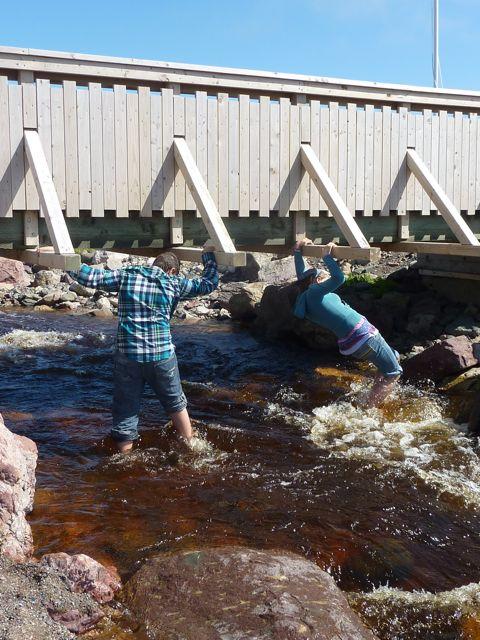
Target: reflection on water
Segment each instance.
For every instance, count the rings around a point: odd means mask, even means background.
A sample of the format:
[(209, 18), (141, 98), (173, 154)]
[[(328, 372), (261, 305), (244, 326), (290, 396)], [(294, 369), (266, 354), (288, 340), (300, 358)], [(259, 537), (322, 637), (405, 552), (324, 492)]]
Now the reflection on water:
[[(475, 594), (480, 580), (479, 511), (480, 481), (478, 461), (471, 443), (451, 424), (446, 403), (435, 395), (404, 386), (383, 410), (365, 411), (353, 406), (354, 396), (365, 387), (365, 371), (346, 369), (346, 361), (331, 362), (302, 350), (259, 343), (247, 334), (219, 324), (176, 326), (175, 334), (182, 375), (199, 436), (191, 452), (180, 451), (152, 393), (146, 394), (141, 421), (142, 440), (131, 456), (112, 455), (102, 440), (110, 427), (111, 358), (114, 324), (85, 317), (0, 314), (0, 409), (10, 427), (37, 440), (40, 452), (36, 501), (31, 520), (38, 552), (56, 551), (83, 552), (115, 564), (126, 577), (144, 557), (164, 551), (229, 544), (290, 550), (304, 555), (330, 572), (341, 587), (350, 592), (355, 606), (384, 640), (463, 639), (478, 637)], [(103, 638), (140, 637), (116, 625), (104, 630)]]

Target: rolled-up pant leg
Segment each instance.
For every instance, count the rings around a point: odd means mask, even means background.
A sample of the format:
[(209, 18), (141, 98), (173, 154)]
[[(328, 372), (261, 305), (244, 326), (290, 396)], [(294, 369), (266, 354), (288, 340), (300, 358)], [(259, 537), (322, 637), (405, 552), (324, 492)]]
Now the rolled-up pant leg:
[(116, 352), (114, 360), (114, 388), (112, 412), (113, 416), (113, 427), (111, 431), (112, 438), (119, 442), (132, 441), (139, 437), (138, 428), (140, 404), (145, 382), (142, 363), (130, 360), (120, 352)]

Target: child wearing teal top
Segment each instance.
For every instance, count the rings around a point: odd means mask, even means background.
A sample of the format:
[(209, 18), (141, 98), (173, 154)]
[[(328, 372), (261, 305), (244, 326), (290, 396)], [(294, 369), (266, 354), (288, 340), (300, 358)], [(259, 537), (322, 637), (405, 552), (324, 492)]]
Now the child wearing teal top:
[(295, 316), (301, 319), (305, 318), (313, 323), (328, 329), (336, 335), (340, 351), (344, 355), (351, 355), (357, 359), (369, 361), (377, 367), (378, 373), (373, 387), (366, 402), (372, 407), (384, 400), (402, 373), (398, 360), (398, 353), (394, 352), (374, 326), (369, 323), (367, 319), (344, 302), (335, 292), (345, 282), (345, 277), (338, 264), (331, 254), (334, 244), (330, 243), (328, 253), (323, 259), (328, 271), (308, 268), (303, 257), (301, 249), (306, 244), (311, 244), (310, 240), (304, 239), (296, 243), (294, 250), (296, 272), (300, 287), (303, 291), (297, 297), (293, 311)]

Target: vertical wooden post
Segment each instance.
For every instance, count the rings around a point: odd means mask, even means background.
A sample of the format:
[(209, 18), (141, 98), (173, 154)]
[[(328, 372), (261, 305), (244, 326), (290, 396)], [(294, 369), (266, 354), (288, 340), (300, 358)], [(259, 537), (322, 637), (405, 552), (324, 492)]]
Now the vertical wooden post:
[[(36, 89), (34, 75), (32, 71), (20, 71), (18, 75), (18, 79), (23, 88), (24, 95), (23, 102), (23, 125), (24, 129), (37, 129), (37, 110), (32, 108), (33, 101), (25, 100), (25, 93), (34, 96)], [(28, 248), (37, 248), (39, 245), (39, 212), (26, 209), (24, 216), (24, 245)], [(34, 182), (27, 162), (25, 165), (25, 179), (27, 183)]]

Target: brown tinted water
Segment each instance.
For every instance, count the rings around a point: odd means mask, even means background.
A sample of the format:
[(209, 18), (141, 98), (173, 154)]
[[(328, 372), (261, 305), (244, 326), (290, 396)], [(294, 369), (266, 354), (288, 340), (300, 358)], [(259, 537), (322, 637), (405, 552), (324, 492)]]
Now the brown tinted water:
[[(0, 313), (0, 409), (9, 427), (36, 440), (40, 450), (35, 507), (30, 519), (38, 554), (55, 551), (82, 552), (117, 566), (124, 577), (128, 577), (145, 557), (167, 551), (228, 544), (290, 550), (306, 556), (330, 573), (382, 640), (460, 640), (480, 638), (480, 468), (474, 442), (465, 438), (451, 421), (446, 401), (433, 393), (404, 386), (382, 410), (364, 411), (353, 407), (350, 399), (364, 388), (370, 373), (347, 368), (347, 360), (329, 361), (296, 345), (274, 345), (258, 341), (245, 332), (224, 324), (179, 324), (173, 329), (186, 392), (200, 435), (194, 452), (175, 461), (169, 453), (175, 446), (155, 398), (148, 392), (144, 400), (139, 448), (130, 456), (111, 455), (102, 443), (110, 422), (111, 354), (115, 324), (85, 317)], [(107, 624), (101, 638), (141, 638), (126, 618)]]

